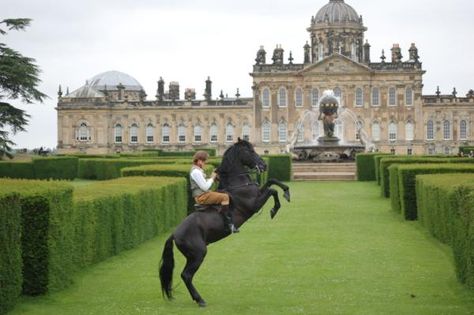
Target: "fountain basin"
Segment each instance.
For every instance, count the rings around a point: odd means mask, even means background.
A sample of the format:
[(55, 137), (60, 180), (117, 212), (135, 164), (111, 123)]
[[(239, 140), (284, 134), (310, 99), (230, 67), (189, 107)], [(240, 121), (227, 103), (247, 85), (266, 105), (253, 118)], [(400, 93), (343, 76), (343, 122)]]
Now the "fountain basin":
[(307, 144), (297, 145), (292, 148), (292, 152), (295, 160), (300, 161), (327, 162), (343, 162), (354, 161), (357, 153), (365, 152), (365, 146), (359, 143), (353, 143), (355, 144), (347, 143), (342, 144), (334, 143), (322, 142), (317, 144)]

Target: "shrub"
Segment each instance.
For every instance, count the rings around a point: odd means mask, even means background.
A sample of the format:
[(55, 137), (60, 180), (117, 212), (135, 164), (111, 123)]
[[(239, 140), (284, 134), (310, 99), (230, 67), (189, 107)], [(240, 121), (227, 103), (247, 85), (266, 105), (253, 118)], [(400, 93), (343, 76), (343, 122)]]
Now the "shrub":
[(356, 157), (357, 177), (358, 181), (373, 181), (377, 179), (377, 175), (376, 173), (377, 169), (375, 166), (375, 158), (379, 156), (381, 157), (389, 155), (384, 153), (358, 153)]
[(10, 162), (0, 161), (0, 177), (13, 178), (35, 179), (35, 174), (32, 162)]
[[(104, 180), (117, 178), (121, 176), (121, 172), (120, 171), (122, 168), (134, 166), (154, 164), (159, 164), (161, 160), (155, 159), (142, 159), (144, 160), (136, 159), (80, 159), (79, 162), (78, 177), (83, 179)], [(164, 162), (168, 164), (168, 161)]]
[(413, 220), (417, 219), (416, 191), (415, 186), (416, 181), (415, 180), (416, 175), (425, 174), (461, 173), (474, 173), (474, 164), (414, 164), (412, 165), (399, 165), (393, 167), (398, 167), (398, 187), (399, 193), (397, 197), (395, 194), (390, 198), (399, 198), (399, 200), (401, 211), (405, 219), (409, 220)]
[(419, 218), (421, 222), (430, 232), (435, 237), (451, 246), (453, 250), (457, 276), (460, 281), (469, 287), (474, 289), (474, 231), (473, 227), (474, 211), (474, 175), (470, 174), (466, 174), (453, 176), (451, 175), (419, 175), (416, 179), (417, 203)]
[(14, 193), (8, 193), (0, 192), (0, 282), (0, 314), (5, 314), (16, 304), (17, 300), (21, 293), (22, 282), (21, 239), (21, 203), (18, 195)]
[(49, 157), (47, 158), (37, 158), (32, 161), (35, 174), (35, 179), (61, 179), (72, 180), (77, 177), (78, 173), (78, 157)]
[(290, 181), (291, 179), (292, 160), (290, 155), (267, 155), (265, 156), (268, 160), (268, 178), (273, 178), (282, 181)]

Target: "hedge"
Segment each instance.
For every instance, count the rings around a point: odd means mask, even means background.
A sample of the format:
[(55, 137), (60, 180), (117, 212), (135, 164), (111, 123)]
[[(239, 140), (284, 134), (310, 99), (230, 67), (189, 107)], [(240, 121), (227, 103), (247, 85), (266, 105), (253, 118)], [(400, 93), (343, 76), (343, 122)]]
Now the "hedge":
[[(416, 181), (415, 179), (416, 175), (425, 174), (461, 173), (474, 173), (474, 164), (412, 164), (410, 165), (396, 165), (392, 166), (393, 170), (398, 167), (396, 174), (392, 180), (393, 186), (398, 181), (398, 194), (391, 194), (391, 198), (395, 199), (399, 198), (399, 201), (392, 201), (392, 205), (400, 204), (400, 209), (392, 209), (396, 211), (400, 211), (405, 219), (410, 220), (417, 220), (416, 190), (415, 185)], [(398, 179), (395, 178), (397, 175)]]
[(36, 295), (45, 293), (51, 290), (62, 289), (71, 283), (72, 261), (72, 240), (74, 228), (71, 222), (72, 210), (72, 186), (66, 183), (60, 182), (28, 180), (19, 180), (1, 179), (0, 184), (0, 190), (4, 192), (14, 192), (20, 195), (22, 225), (21, 240), (22, 262), (23, 266), (22, 271), (23, 276), (22, 293), (29, 295)]
[(291, 172), (292, 168), (292, 160), (291, 155), (265, 155), (265, 158), (268, 159), (268, 178), (276, 179), (282, 181), (291, 181), (292, 176)]
[(187, 211), (186, 182), (183, 178), (161, 177), (128, 177), (77, 187), (74, 192), (74, 215), (72, 221), (75, 227), (75, 235), (74, 242), (75, 246), (74, 263), (76, 267), (82, 268), (103, 260), (124, 250), (132, 248), (158, 234), (163, 233), (178, 223), (185, 217)]
[(16, 303), (21, 293), (22, 283), (21, 238), (21, 205), (19, 195), (14, 193), (8, 193), (0, 192), (0, 282), (0, 314), (6, 314)]
[[(131, 176), (162, 176), (177, 177), (181, 177), (186, 179), (187, 187), (187, 198), (188, 206), (187, 210), (190, 214), (194, 209), (194, 200), (190, 188), (190, 180), (189, 176), (191, 168), (191, 165), (178, 164), (174, 165), (162, 165), (156, 164), (154, 165), (147, 165), (135, 167), (130, 167), (122, 169), (122, 176), (126, 177)], [(214, 168), (212, 165), (207, 165), (204, 170), (207, 175), (210, 175)]]
[(36, 158), (29, 162), (0, 162), (0, 177), (28, 179), (64, 179), (71, 180), (77, 177), (78, 158), (74, 157), (48, 157), (46, 158)]
[(35, 178), (35, 174), (32, 162), (20, 162), (4, 161), (0, 161), (0, 177), (9, 178), (16, 178), (33, 179)]
[(470, 174), (455, 175), (450, 174), (446, 175), (419, 175), (416, 179), (417, 203), (419, 218), (421, 222), (430, 232), (434, 236), (443, 242), (451, 246), (453, 250), (456, 273), (459, 280), (470, 288), (474, 290), (474, 175)]
[(359, 181), (373, 181), (377, 179), (377, 169), (375, 166), (375, 158), (379, 156), (382, 157), (389, 155), (388, 153), (360, 153), (356, 155), (357, 179)]
[[(143, 165), (155, 164), (159, 164), (161, 160), (155, 159), (142, 159), (144, 160), (136, 159), (80, 159), (79, 161), (78, 178), (97, 180), (105, 180), (117, 178), (121, 176), (121, 169), (127, 167)], [(168, 164), (168, 161), (163, 162)]]

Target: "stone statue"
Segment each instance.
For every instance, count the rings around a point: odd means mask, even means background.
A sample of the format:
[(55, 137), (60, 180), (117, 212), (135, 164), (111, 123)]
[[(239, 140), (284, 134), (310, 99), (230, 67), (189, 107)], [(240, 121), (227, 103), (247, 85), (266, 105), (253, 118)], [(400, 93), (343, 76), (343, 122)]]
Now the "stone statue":
[(338, 117), (337, 113), (339, 105), (333, 91), (329, 90), (324, 92), (323, 96), (320, 101), (319, 110), (319, 120), (322, 120), (323, 124), (324, 132), (324, 136), (317, 141), (324, 142), (336, 142), (340, 139), (334, 136), (335, 132), (335, 121)]

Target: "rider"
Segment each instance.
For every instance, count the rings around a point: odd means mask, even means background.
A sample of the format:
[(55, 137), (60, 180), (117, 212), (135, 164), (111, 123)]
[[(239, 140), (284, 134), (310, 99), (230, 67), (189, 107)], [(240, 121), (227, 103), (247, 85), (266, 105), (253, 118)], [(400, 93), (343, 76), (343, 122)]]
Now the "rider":
[(209, 155), (206, 151), (197, 151), (193, 157), (193, 164), (190, 173), (190, 184), (193, 197), (198, 204), (208, 205), (213, 204), (221, 204), (221, 211), (224, 215), (224, 220), (226, 225), (231, 233), (236, 233), (240, 231), (235, 227), (232, 221), (232, 214), (229, 207), (230, 201), (228, 194), (219, 192), (211, 191), (210, 189), (217, 175), (218, 174), (214, 171), (209, 179), (206, 179), (203, 169), (207, 160)]

